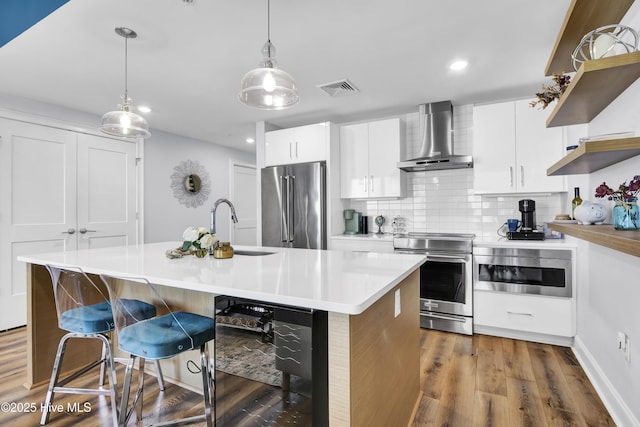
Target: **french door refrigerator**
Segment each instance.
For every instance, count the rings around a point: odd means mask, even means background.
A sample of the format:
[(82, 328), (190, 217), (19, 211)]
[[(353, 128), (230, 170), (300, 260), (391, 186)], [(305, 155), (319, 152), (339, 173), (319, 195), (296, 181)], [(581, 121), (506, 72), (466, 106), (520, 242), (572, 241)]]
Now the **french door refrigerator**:
[(263, 168), (261, 172), (262, 222), (262, 246), (269, 246), (320, 249), (326, 249), (327, 245), (326, 226), (326, 162), (307, 163), (276, 166)]

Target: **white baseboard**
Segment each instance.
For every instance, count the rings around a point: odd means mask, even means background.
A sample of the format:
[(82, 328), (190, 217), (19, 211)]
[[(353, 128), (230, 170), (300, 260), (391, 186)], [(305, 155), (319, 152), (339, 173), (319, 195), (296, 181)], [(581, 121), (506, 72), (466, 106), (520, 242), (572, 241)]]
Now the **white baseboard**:
[(629, 407), (620, 396), (613, 385), (606, 376), (592, 355), (577, 335), (574, 340), (574, 344), (572, 348), (579, 362), (596, 391), (616, 424), (621, 427), (640, 427), (640, 422), (631, 411)]

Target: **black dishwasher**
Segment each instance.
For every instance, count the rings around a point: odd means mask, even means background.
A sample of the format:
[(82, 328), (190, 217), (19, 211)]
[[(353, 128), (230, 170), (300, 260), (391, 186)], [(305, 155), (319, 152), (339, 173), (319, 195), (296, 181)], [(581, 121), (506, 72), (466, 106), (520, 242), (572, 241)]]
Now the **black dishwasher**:
[(216, 365), (216, 391), (215, 395), (218, 426), (249, 425), (278, 425), (291, 424), (321, 426), (328, 426), (327, 312), (226, 296), (217, 296), (216, 301), (216, 325), (215, 355)]

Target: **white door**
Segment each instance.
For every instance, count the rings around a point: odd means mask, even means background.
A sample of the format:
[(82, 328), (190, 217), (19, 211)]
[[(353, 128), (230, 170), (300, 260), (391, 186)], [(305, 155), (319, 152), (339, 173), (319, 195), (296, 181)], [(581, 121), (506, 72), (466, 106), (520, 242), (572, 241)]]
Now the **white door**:
[[(136, 190), (135, 163), (135, 144), (87, 135), (14, 120), (0, 119), (0, 313), (0, 330), (26, 324), (26, 268), (24, 263), (16, 261), (16, 257), (23, 254), (71, 250), (81, 247), (94, 247), (136, 242), (135, 194)], [(123, 207), (127, 208), (126, 225), (123, 224)], [(125, 156), (128, 160), (128, 167), (123, 166)], [(97, 231), (80, 233), (81, 229)]]
[(124, 245), (136, 243), (137, 230), (136, 211), (136, 151), (134, 143), (86, 134), (78, 134), (78, 190), (77, 194), (78, 218), (78, 248), (92, 248)]
[(232, 244), (253, 246), (257, 245), (257, 192), (256, 169), (254, 165), (243, 164), (231, 161), (230, 194), (236, 211), (238, 222), (235, 224), (230, 220), (230, 240)]

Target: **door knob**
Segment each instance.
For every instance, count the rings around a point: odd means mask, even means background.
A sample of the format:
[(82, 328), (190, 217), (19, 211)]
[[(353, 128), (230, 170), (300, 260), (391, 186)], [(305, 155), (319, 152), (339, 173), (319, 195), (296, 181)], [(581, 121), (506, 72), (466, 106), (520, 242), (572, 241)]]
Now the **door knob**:
[(96, 232), (96, 230), (89, 230), (85, 228), (81, 228), (77, 231), (79, 231), (79, 233), (84, 234), (88, 232)]
[(76, 230), (74, 228), (70, 228), (66, 231), (62, 232), (62, 234), (70, 234), (70, 235), (75, 233)]

